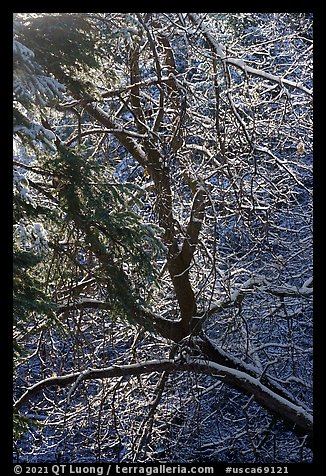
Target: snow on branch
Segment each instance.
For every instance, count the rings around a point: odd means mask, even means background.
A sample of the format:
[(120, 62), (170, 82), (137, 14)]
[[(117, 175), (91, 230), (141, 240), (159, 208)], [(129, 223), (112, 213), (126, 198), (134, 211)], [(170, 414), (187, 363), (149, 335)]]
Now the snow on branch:
[(277, 165), (278, 165), (286, 171), (298, 185), (304, 189), (310, 194), (312, 193), (298, 178), (293, 171), (289, 168), (287, 163), (286, 161), (281, 159), (271, 152), (268, 148), (264, 147), (261, 147), (254, 145), (254, 151), (259, 152), (267, 155), (273, 159)]
[(109, 129), (105, 128), (101, 128), (89, 129), (85, 131), (78, 134), (73, 135), (73, 137), (69, 138), (65, 143), (66, 146), (70, 146), (72, 144), (80, 138), (85, 137), (89, 135), (96, 134), (117, 133), (124, 134), (131, 137), (141, 138), (142, 139), (146, 137), (146, 136), (132, 131), (128, 131), (128, 130), (121, 127), (117, 128), (111, 128)]
[(302, 91), (311, 96), (313, 95), (312, 90), (308, 89), (303, 85), (278, 76), (272, 74), (262, 70), (249, 66), (244, 60), (228, 56), (227, 50), (224, 46), (217, 42), (213, 36), (209, 32), (205, 26), (201, 21), (199, 16), (194, 13), (188, 13), (188, 15), (191, 20), (198, 28), (203, 34), (207, 40), (213, 48), (219, 58), (224, 62), (228, 64), (236, 67), (240, 69), (247, 75), (251, 75), (260, 77), (278, 84), (281, 86), (285, 85)]
[[(160, 77), (154, 76), (145, 80), (134, 82), (132, 84), (120, 87), (120, 88), (105, 91), (102, 95), (103, 98), (107, 98), (115, 96), (119, 96), (121, 93), (126, 92), (136, 87), (147, 87), (151, 85), (159, 84), (164, 83), (168, 83), (172, 80), (170, 75), (168, 76), (164, 76)], [(180, 75), (174, 75), (177, 76), (182, 76)]]
[(73, 302), (68, 302), (57, 306), (56, 311), (60, 314), (70, 311), (81, 309), (109, 309), (111, 308), (111, 304), (109, 302), (91, 298), (80, 298), (77, 302), (77, 300)]
[(227, 298), (222, 298), (214, 303), (208, 313), (210, 315), (221, 311), (227, 307), (236, 304), (247, 292), (253, 291), (257, 288), (261, 291), (282, 297), (302, 297), (307, 298), (313, 295), (312, 278), (309, 278), (300, 288), (298, 287), (285, 284), (283, 285), (274, 285), (268, 281), (264, 276), (257, 276), (248, 279), (245, 283), (242, 284), (240, 288), (233, 290)]
[(313, 422), (312, 415), (307, 412), (304, 408), (289, 401), (261, 383), (260, 379), (252, 376), (242, 371), (234, 369), (209, 361), (201, 359), (194, 359), (189, 357), (185, 360), (181, 359), (173, 360), (174, 359), (153, 360), (134, 364), (113, 366), (100, 369), (88, 369), (82, 373), (76, 372), (61, 376), (57, 376), (45, 379), (28, 388), (25, 392), (14, 404), (14, 411), (19, 411), (24, 404), (31, 400), (31, 398), (42, 390), (53, 386), (66, 387), (72, 384), (74, 385), (73, 389), (69, 393), (69, 399), (72, 392), (81, 381), (99, 379), (105, 379), (124, 376), (128, 377), (155, 372), (173, 372), (177, 371), (196, 372), (201, 372), (215, 376), (221, 379), (228, 385), (249, 395), (253, 395), (256, 401), (269, 410), (286, 421), (299, 427), (309, 438), (312, 434)]

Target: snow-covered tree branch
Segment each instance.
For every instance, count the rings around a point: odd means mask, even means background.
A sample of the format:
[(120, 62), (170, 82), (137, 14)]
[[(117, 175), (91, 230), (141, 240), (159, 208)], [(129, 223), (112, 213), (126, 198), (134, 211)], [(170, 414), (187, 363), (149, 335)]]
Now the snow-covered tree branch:
[(155, 372), (168, 372), (183, 371), (200, 372), (212, 374), (234, 386), (249, 395), (253, 395), (257, 401), (269, 410), (281, 416), (295, 428), (297, 428), (311, 440), (313, 423), (312, 417), (303, 407), (296, 405), (277, 394), (261, 383), (259, 378), (252, 377), (247, 373), (220, 365), (213, 362), (203, 360), (187, 358), (185, 361), (164, 360), (158, 361), (146, 361), (139, 364), (131, 364), (98, 369), (88, 369), (81, 374), (77, 373), (54, 377), (42, 380), (26, 391), (15, 404), (15, 409), (18, 410), (36, 394), (45, 388), (54, 386), (65, 387), (81, 380), (104, 379), (116, 377), (140, 375)]

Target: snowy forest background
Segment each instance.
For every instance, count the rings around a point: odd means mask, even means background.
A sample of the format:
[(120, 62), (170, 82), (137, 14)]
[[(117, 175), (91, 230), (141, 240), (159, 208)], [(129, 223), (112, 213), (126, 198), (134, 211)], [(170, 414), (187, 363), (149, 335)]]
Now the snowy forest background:
[(312, 461), (312, 167), (312, 14), (302, 13), (14, 13), (14, 132), (14, 462), (194, 462), (263, 463)]

